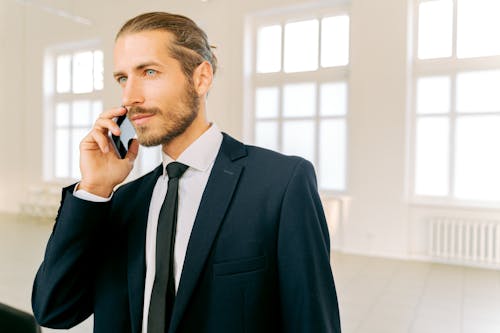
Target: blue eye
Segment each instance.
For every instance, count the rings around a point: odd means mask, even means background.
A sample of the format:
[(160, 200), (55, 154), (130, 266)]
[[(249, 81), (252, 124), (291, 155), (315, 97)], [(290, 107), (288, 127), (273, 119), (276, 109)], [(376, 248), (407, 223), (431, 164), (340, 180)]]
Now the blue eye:
[(119, 84), (122, 84), (126, 82), (127, 78), (128, 77), (122, 76), (118, 78), (117, 81)]
[(155, 75), (156, 73), (156, 71), (152, 69), (148, 69), (147, 71), (146, 69), (146, 74), (149, 76)]

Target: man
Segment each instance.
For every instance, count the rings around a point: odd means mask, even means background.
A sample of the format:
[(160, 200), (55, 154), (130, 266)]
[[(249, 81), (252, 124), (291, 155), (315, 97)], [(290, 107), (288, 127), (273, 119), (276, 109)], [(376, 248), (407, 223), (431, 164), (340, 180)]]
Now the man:
[[(217, 65), (204, 32), (186, 17), (164, 13), (147, 13), (132, 19), (125, 24), (117, 35), (114, 53), (115, 77), (123, 91), (122, 107), (103, 112), (80, 146), (82, 178), (78, 185), (64, 189), (56, 223), (34, 283), (32, 303), (36, 318), (42, 325), (57, 328), (70, 328), (94, 313), (94, 332), (214, 332), (341, 332), (336, 293), (329, 261), (329, 238), (312, 165), (305, 160), (242, 144), (219, 130), (207, 120), (205, 102)], [(119, 129), (112, 119), (127, 112), (137, 132), (139, 143), (146, 146), (162, 145), (163, 164), (150, 173), (113, 191), (129, 174), (138, 151), (138, 141), (133, 141), (125, 158), (121, 160), (111, 148), (107, 133), (119, 134)], [(172, 168), (183, 168), (175, 176)]]

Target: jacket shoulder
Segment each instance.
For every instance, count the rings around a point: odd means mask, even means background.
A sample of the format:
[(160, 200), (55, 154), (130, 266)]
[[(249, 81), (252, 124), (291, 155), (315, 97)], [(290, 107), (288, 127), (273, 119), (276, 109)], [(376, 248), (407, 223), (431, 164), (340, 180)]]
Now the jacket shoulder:
[(296, 165), (301, 163), (312, 164), (304, 158), (298, 156), (286, 155), (282, 153), (261, 147), (252, 145), (245, 144), (232, 137), (225, 133), (223, 133), (224, 137), (221, 150), (227, 152), (228, 154), (233, 160), (241, 158), (247, 158), (250, 162), (254, 161), (261, 162)]

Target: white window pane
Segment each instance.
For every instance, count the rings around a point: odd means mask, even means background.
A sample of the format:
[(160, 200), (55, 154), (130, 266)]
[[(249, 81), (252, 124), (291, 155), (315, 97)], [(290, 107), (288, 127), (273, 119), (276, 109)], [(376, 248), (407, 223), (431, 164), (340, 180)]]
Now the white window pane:
[(334, 83), (326, 83), (321, 85), (320, 90), (320, 114), (323, 116), (339, 116), (346, 115), (347, 111), (347, 84), (344, 82), (336, 82)]
[(424, 2), (419, 5), (418, 48), (418, 57), (421, 59), (448, 57), (452, 55), (452, 40), (453, 18), (453, 4), (451, 0), (440, 0)]
[(94, 87), (93, 74), (93, 52), (84, 52), (76, 53), (73, 57), (73, 76), (72, 80), (73, 86), (73, 93), (85, 93), (92, 92)]
[(449, 77), (425, 77), (423, 78), (419, 78), (417, 82), (417, 107), (416, 109), (418, 114), (447, 113), (450, 111), (450, 88), (451, 86)]
[(462, 112), (489, 112), (500, 111), (500, 70), (494, 71), (484, 71), (461, 73), (457, 74), (457, 111)]
[(79, 145), (81, 141), (87, 133), (88, 133), (89, 129), (78, 129), (72, 131), (71, 145), (71, 152), (72, 156), (71, 163), (71, 177), (75, 179), (80, 178), (79, 158), (80, 154), (79, 149)]
[(500, 28), (500, 1), (496, 0), (458, 0), (457, 11), (457, 57), (462, 58), (482, 56), (500, 55), (500, 40), (499, 36)]
[(273, 121), (260, 121), (256, 123), (255, 132), (255, 144), (258, 146), (273, 150), (279, 150), (278, 143), (278, 126), (277, 122)]
[(312, 71), (318, 69), (318, 51), (319, 23), (316, 19), (312, 20), (289, 23), (285, 25), (284, 65), (284, 72), (293, 72)]
[(500, 116), (493, 116), (477, 117), (466, 116), (458, 118), (457, 122), (456, 137), (456, 156), (455, 163), (456, 167), (455, 178), (455, 196), (461, 199), (482, 200), (489, 200), (500, 201), (500, 156), (499, 152), (500, 134)]
[(315, 114), (316, 104), (316, 84), (312, 83), (302, 83), (298, 84), (290, 84), (283, 87), (283, 101), (284, 105), (283, 108), (283, 113), (284, 117), (297, 117), (312, 116)]
[(449, 187), (449, 157), (449, 123), (447, 118), (434, 118), (420, 118), (417, 122), (416, 154), (415, 183), (415, 191), (417, 195), (424, 195), (443, 196), (448, 195)]
[(71, 55), (62, 55), (57, 57), (57, 62), (56, 89), (58, 93), (66, 93), (70, 91), (71, 75)]
[(89, 126), (91, 123), (91, 105), (90, 101), (86, 100), (79, 100), (81, 101), (77, 101), (73, 102), (72, 107), (72, 122), (73, 126)]
[(258, 30), (257, 37), (257, 64), (256, 62), (257, 72), (261, 73), (278, 72), (281, 68), (281, 36), (282, 34), (280, 25), (275, 25), (273, 26), (263, 27)]
[(285, 121), (283, 124), (283, 153), (289, 155), (295, 155), (300, 156), (314, 163), (314, 152), (315, 130), (314, 121)]
[(69, 129), (58, 129), (55, 133), (55, 150), (54, 169), (55, 177), (60, 178), (64, 178), (69, 177), (69, 142)]
[(98, 118), (101, 113), (102, 113), (103, 109), (102, 101), (94, 101), (92, 104), (92, 111), (91, 124), (93, 124)]
[(325, 18), (322, 21), (321, 48), (321, 64), (323, 67), (344, 66), (349, 63), (349, 16), (345, 15), (337, 16)]
[(70, 114), (69, 105), (66, 103), (57, 103), (56, 108), (55, 121), (56, 127), (65, 127), (69, 126), (70, 122)]
[(94, 52), (94, 61), (93, 72), (94, 86), (94, 90), (102, 90), (103, 88), (103, 70), (104, 72), (103, 63), (103, 52), (98, 50)]
[(321, 122), (320, 129), (320, 141), (319, 172), (319, 180), (320, 188), (326, 190), (345, 190), (346, 166), (346, 127), (345, 120), (326, 120)]
[(278, 117), (279, 99), (279, 89), (276, 87), (267, 87), (263, 88), (257, 88), (256, 91), (255, 102), (256, 118), (273, 118)]

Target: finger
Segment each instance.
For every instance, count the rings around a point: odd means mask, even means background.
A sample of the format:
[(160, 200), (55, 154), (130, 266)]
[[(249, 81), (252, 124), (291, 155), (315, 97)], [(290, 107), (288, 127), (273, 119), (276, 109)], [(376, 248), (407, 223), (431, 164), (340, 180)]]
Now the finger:
[(119, 136), (121, 132), (119, 127), (115, 121), (111, 119), (107, 118), (98, 118), (94, 124), (94, 128), (102, 133), (107, 134), (108, 131), (111, 131), (114, 135)]
[(121, 159), (121, 158), (116, 148), (115, 149), (113, 142), (112, 144), (112, 139), (110, 139), (109, 136), (107, 141), (108, 143), (108, 151), (112, 151), (117, 158), (120, 159)]
[(117, 117), (126, 113), (127, 111), (127, 109), (125, 107), (121, 106), (120, 107), (109, 109), (102, 112), (99, 116), (99, 118), (106, 118), (111, 119), (115, 117)]
[(134, 162), (138, 154), (139, 146), (138, 140), (136, 139), (132, 139), (129, 145), (127, 153), (125, 157), (127, 159), (132, 163)]
[(90, 133), (90, 138), (96, 143), (101, 151), (105, 154), (109, 152), (109, 138), (105, 135), (102, 134), (102, 133), (95, 129), (93, 129)]

